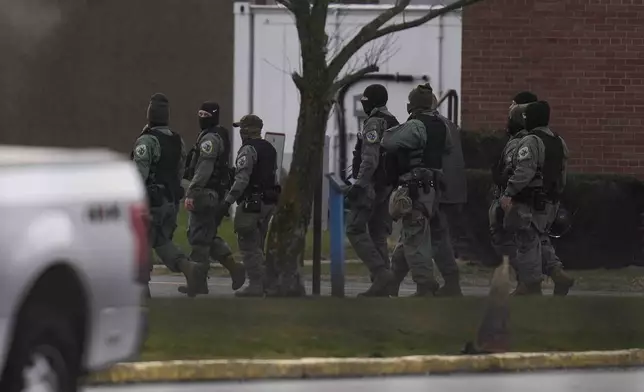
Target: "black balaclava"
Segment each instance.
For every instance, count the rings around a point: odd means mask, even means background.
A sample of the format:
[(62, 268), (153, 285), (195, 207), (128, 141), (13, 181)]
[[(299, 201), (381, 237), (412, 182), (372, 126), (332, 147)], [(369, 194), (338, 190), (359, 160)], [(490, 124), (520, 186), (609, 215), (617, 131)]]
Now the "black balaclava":
[[(536, 95), (528, 91), (522, 91), (513, 97), (513, 102), (518, 105), (520, 105), (537, 102), (538, 99)], [(509, 116), (507, 126), (507, 132), (512, 136), (524, 129), (524, 124), (513, 119), (512, 116)]]
[(218, 103), (211, 101), (206, 101), (200, 106), (200, 111), (204, 111), (211, 115), (209, 117), (205, 117), (199, 116), (199, 125), (201, 130), (205, 130), (219, 125), (219, 110), (220, 108)]
[(424, 83), (426, 84), (419, 85), (412, 90), (409, 95), (408, 98), (407, 110), (409, 114), (420, 111), (429, 111), (433, 110), (434, 106), (434, 95), (432, 87), (429, 83)]
[(527, 106), (525, 110), (525, 119), (526, 129), (530, 131), (538, 127), (547, 127), (549, 123), (550, 117), (550, 108), (549, 104), (545, 101), (538, 101)]
[(167, 126), (169, 123), (169, 102), (167, 98), (164, 94), (160, 93), (156, 93), (151, 97), (147, 112), (148, 125), (152, 127), (157, 126)]
[(387, 105), (388, 99), (388, 93), (386, 89), (383, 85), (379, 84), (371, 84), (364, 90), (361, 102), (365, 113), (368, 117), (373, 109)]

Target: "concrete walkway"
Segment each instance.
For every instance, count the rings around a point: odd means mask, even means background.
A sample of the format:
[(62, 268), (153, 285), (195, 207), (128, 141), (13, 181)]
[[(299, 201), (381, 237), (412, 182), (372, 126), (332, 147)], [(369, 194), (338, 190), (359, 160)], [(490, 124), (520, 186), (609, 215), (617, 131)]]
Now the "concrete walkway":
[[(178, 286), (185, 284), (185, 280), (182, 276), (170, 275), (153, 276), (150, 286), (152, 297), (186, 297), (177, 291)], [(208, 280), (210, 292), (209, 297), (231, 297), (233, 294), (230, 284), (230, 279), (226, 277), (212, 277)], [(598, 296), (621, 297), (643, 297), (644, 293), (632, 292), (625, 293), (613, 291), (586, 291), (572, 289), (569, 295), (578, 296)], [(370, 284), (369, 282), (347, 280), (345, 286), (345, 296), (352, 297), (361, 292), (366, 291)], [(463, 287), (463, 293), (467, 296), (486, 296), (489, 291), (489, 287)], [(406, 280), (401, 287), (400, 293), (402, 297), (415, 293), (415, 285), (410, 280)], [(328, 296), (331, 294), (330, 280), (326, 279), (321, 281), (321, 295)], [(308, 295), (312, 293), (312, 282), (308, 279), (305, 283)], [(544, 295), (552, 295), (552, 289), (544, 289)]]

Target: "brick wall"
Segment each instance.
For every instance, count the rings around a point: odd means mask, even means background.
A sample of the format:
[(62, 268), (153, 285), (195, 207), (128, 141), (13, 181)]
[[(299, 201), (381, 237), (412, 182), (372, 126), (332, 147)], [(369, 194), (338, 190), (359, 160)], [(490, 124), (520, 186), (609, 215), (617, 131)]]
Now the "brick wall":
[(463, 128), (471, 130), (502, 128), (506, 120), (509, 103), (516, 91), (531, 90), (550, 102), (553, 111), (551, 122), (553, 129), (565, 137), (571, 149), (573, 170), (589, 172), (622, 173), (644, 177), (644, 22), (644, 0), (485, 0), (463, 11), (462, 98)]

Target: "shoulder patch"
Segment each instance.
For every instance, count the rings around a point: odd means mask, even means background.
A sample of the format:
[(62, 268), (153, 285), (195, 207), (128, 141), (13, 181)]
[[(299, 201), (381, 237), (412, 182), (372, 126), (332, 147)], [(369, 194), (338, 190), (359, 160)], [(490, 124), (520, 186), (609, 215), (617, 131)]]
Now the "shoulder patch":
[(135, 155), (140, 158), (142, 158), (146, 156), (148, 151), (147, 146), (144, 144), (139, 144), (135, 149)]
[(376, 130), (371, 130), (367, 132), (366, 131), (365, 138), (369, 143), (373, 143), (377, 142), (379, 138)]
[(522, 146), (518, 151), (518, 159), (521, 160), (528, 159), (530, 156), (529, 152), (529, 148), (526, 146)]
[(236, 164), (237, 168), (243, 168), (246, 166), (247, 162), (247, 158), (244, 154), (237, 159)]
[(212, 153), (213, 149), (213, 144), (211, 140), (207, 140), (203, 142), (202, 142), (200, 146), (201, 151), (204, 153), (208, 154)]

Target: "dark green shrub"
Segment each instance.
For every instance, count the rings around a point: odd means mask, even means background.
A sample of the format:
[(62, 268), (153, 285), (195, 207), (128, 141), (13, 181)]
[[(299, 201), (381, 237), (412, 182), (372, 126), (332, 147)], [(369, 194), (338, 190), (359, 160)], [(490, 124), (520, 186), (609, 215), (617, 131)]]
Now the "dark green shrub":
[(463, 130), (461, 134), (461, 139), (462, 147), (466, 168), (471, 169), (489, 169), (497, 162), (508, 139), (506, 131), (467, 131)]
[[(566, 267), (572, 269), (601, 268), (616, 268), (642, 263), (642, 216), (644, 216), (644, 183), (632, 177), (609, 175), (583, 174), (570, 174), (562, 203), (573, 215), (573, 229), (563, 237), (553, 241), (559, 256)], [(487, 264), (492, 262), (488, 228), (488, 208), (491, 198), (492, 181), (489, 170), (468, 170), (468, 203), (466, 210), (481, 249), (474, 250), (483, 257), (481, 261)]]

